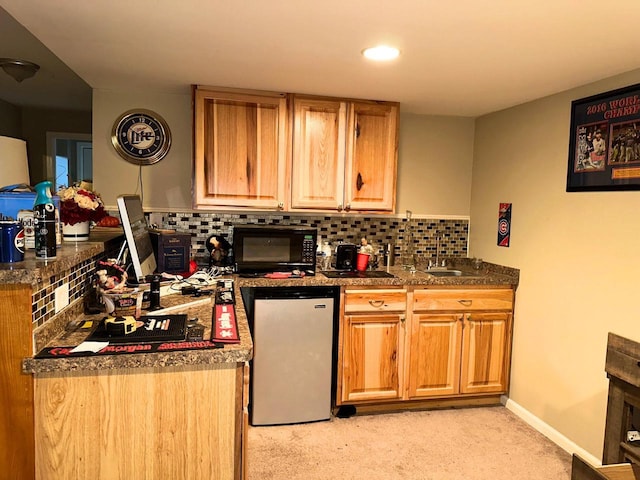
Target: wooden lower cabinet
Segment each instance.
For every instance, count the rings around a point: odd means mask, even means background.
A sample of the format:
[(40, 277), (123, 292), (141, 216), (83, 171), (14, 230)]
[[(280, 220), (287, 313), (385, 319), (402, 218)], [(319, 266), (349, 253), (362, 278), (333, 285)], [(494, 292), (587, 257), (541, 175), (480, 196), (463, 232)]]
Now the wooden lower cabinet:
[(343, 325), (344, 334), (343, 341), (342, 388), (344, 402), (355, 401), (398, 399), (402, 397), (401, 384), (402, 358), (404, 339), (404, 314), (365, 314), (363, 315), (345, 315)]
[(439, 398), (466, 398), (488, 395), (497, 396), (507, 392), (511, 347), (513, 292), (512, 288), (494, 288), (436, 289), (415, 287), (407, 289), (346, 289), (342, 298), (343, 313), (341, 321), (338, 373), (338, 404), (357, 404), (394, 401), (412, 401)]
[(406, 313), (406, 290), (401, 288), (359, 289), (345, 289), (341, 295), (341, 303), (343, 307), (339, 343), (339, 357), (338, 404), (344, 403), (386, 400), (396, 400), (402, 398)]
[(460, 350), (462, 335), (462, 314), (413, 314), (410, 344), (410, 357), (408, 373), (409, 398), (416, 398), (459, 394), (460, 366), (461, 361)]
[(247, 419), (243, 407), (248, 374), (246, 364), (223, 363), (185, 367), (119, 369), (102, 372), (73, 372), (37, 374), (35, 378), (35, 397), (36, 479), (50, 480), (61, 479), (208, 479), (233, 480), (240, 479), (242, 474), (242, 452)]
[(33, 421), (34, 414), (33, 395), (33, 377), (22, 372), (22, 360), (33, 355), (32, 338), (32, 285), (14, 285), (2, 284), (0, 288), (0, 478), (10, 478), (14, 480), (33, 480), (35, 471)]
[(511, 326), (512, 313), (496, 312), (494, 313), (480, 313), (466, 314), (464, 318), (464, 329), (462, 347), (462, 362), (460, 386), (460, 393), (507, 393), (507, 380), (508, 360), (510, 356)]

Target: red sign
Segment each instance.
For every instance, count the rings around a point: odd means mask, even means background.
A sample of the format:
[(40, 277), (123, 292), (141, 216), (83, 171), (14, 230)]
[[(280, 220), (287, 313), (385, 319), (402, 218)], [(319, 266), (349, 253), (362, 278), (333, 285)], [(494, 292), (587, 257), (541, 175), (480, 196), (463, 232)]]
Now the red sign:
[(235, 314), (235, 306), (232, 304), (216, 304), (214, 308), (213, 328), (211, 341), (215, 342), (228, 343), (238, 343), (240, 342)]

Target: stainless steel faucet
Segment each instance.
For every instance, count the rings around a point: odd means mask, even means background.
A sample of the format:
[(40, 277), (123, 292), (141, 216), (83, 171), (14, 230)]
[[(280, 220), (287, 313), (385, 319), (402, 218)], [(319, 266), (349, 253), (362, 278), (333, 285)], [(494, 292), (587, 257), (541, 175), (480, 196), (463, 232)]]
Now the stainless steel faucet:
[(439, 248), (441, 233), (438, 231), (435, 232), (436, 248), (436, 256), (435, 265), (432, 265), (432, 263), (430, 259), (429, 261), (429, 265), (428, 269), (431, 270), (440, 268), (439, 249)]

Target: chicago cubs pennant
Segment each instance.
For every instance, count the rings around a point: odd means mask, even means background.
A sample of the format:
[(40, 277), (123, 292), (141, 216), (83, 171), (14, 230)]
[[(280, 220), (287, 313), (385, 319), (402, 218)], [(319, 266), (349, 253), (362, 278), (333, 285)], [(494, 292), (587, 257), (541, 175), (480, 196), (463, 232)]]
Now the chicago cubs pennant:
[(511, 219), (512, 203), (500, 203), (499, 210), (498, 233), (497, 246), (509, 247), (510, 241), (510, 229)]

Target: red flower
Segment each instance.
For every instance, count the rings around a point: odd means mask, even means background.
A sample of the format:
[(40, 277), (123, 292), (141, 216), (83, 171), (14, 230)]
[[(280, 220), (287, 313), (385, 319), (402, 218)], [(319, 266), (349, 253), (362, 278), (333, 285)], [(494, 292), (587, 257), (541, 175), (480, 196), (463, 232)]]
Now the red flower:
[(60, 199), (60, 218), (63, 223), (71, 225), (87, 221), (98, 222), (108, 215), (99, 196), (93, 192), (77, 187), (69, 187), (58, 192)]

